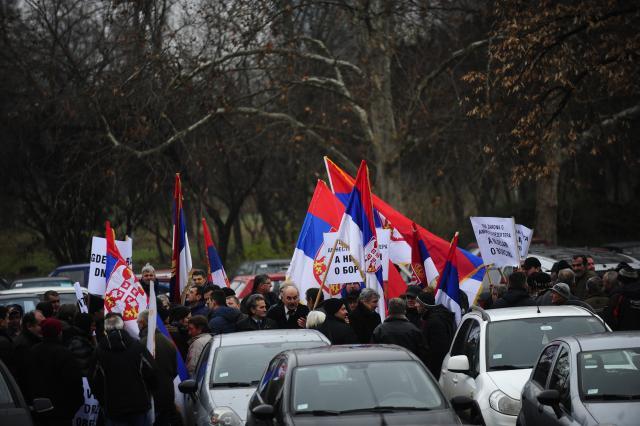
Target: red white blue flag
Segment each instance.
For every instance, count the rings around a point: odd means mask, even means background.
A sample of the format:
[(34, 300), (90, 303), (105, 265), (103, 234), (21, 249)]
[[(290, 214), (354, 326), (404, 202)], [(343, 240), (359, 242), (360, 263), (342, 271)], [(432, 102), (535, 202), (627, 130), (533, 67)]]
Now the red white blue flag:
[(424, 242), (417, 229), (417, 225), (413, 222), (413, 234), (412, 249), (411, 253), (412, 257), (411, 265), (412, 273), (412, 283), (424, 287), (431, 285), (436, 285), (439, 275), (438, 271)]
[(450, 246), (450, 247), (444, 267), (437, 286), (435, 298), (436, 304), (441, 304), (455, 314), (456, 325), (460, 323), (462, 312), (460, 304), (460, 296), (459, 273), (457, 265), (457, 258), (456, 253), (458, 238), (457, 231)]
[(174, 199), (173, 222), (173, 247), (172, 258), (171, 299), (173, 303), (181, 303), (182, 294), (187, 285), (190, 272), (192, 268), (192, 261), (189, 246), (186, 228), (186, 223), (183, 208), (183, 199), (180, 175), (178, 172), (175, 177)]
[(202, 218), (202, 225), (206, 251), (206, 256), (208, 264), (208, 268), (209, 278), (212, 283), (221, 287), (229, 287), (230, 284), (217, 250), (212, 240), (210, 231), (205, 218)]

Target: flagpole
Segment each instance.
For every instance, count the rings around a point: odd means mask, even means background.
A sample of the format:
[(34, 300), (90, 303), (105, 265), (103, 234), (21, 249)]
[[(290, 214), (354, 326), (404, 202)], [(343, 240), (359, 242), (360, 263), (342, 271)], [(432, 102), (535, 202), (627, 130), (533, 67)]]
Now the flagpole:
[[(485, 269), (485, 273), (487, 276), (489, 282), (490, 292), (492, 291), (493, 285), (489, 271), (490, 267), (494, 266), (494, 262), (489, 264), (484, 264), (477, 268), (476, 269), (475, 271), (479, 270), (482, 267), (486, 268)], [(481, 282), (479, 291), (477, 292), (473, 302), (473, 305), (477, 305), (477, 301), (482, 291), (483, 284)]]
[(335, 255), (336, 249), (339, 241), (340, 240), (336, 238), (336, 240), (333, 246), (333, 249), (330, 256), (326, 271), (323, 277), (322, 282), (320, 285), (320, 290), (317, 295), (314, 304), (314, 311), (317, 307), (320, 299), (320, 296), (323, 291), (325, 287), (326, 280), (328, 276), (330, 269), (331, 264)]

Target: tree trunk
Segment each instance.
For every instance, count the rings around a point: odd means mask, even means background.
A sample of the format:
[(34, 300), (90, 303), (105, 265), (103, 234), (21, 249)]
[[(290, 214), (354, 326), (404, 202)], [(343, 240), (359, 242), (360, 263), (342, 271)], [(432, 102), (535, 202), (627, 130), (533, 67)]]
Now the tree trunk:
[(561, 158), (561, 153), (558, 144), (554, 144), (549, 149), (545, 149), (546, 157), (547, 173), (536, 181), (536, 227), (534, 232), (536, 237), (546, 240), (550, 245), (557, 245), (558, 196), (558, 189), (560, 173)]

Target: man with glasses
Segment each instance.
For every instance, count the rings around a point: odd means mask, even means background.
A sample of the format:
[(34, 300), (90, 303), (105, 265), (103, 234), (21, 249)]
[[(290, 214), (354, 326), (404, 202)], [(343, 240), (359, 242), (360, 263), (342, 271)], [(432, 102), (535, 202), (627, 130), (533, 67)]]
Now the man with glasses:
[(588, 270), (588, 263), (586, 255), (575, 255), (572, 260), (572, 269), (575, 274), (575, 286), (571, 289), (573, 294), (579, 299), (583, 300), (587, 297), (586, 284), (589, 279), (596, 276), (596, 273), (594, 271)]

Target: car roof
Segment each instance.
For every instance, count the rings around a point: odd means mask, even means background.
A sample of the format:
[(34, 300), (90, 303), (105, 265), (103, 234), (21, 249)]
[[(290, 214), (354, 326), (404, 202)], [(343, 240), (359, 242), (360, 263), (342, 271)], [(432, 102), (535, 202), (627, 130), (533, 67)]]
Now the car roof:
[[(24, 295), (26, 296), (42, 294), (49, 290), (53, 290), (59, 293), (74, 293), (75, 289), (72, 287), (32, 287), (3, 290), (0, 291), (0, 296), (9, 296)], [(87, 292), (86, 288), (82, 288), (83, 293)]]
[(83, 263), (79, 264), (69, 264), (57, 266), (54, 271), (57, 271), (69, 269), (79, 269), (86, 268), (90, 267), (90, 263)]
[(12, 282), (15, 283), (20, 283), (41, 282), (59, 282), (65, 280), (70, 281), (70, 279), (65, 277), (50, 277), (49, 276), (45, 277), (30, 278), (24, 279), (17, 279)]
[(217, 340), (220, 346), (233, 346), (253, 344), (261, 344), (279, 342), (323, 341), (327, 342), (326, 338), (323, 334), (316, 330), (308, 329), (276, 329), (272, 330), (265, 330), (241, 332), (229, 333), (215, 335), (213, 339)]
[(285, 351), (295, 356), (297, 365), (302, 366), (355, 362), (388, 361), (405, 361), (414, 359), (408, 351), (398, 346), (392, 345), (338, 345), (319, 348), (305, 349), (293, 349)]
[(480, 316), (485, 320), (492, 322), (541, 317), (587, 316), (593, 316), (593, 314), (584, 308), (578, 306), (570, 305), (555, 306), (545, 305), (543, 306), (531, 306), (504, 308), (482, 310), (476, 308), (466, 315)]
[(636, 347), (640, 347), (640, 332), (636, 331), (634, 332), (611, 332), (588, 334), (565, 337), (557, 339), (555, 340), (565, 341), (568, 343), (577, 343), (580, 347), (581, 351), (592, 351), (612, 349), (618, 349)]

